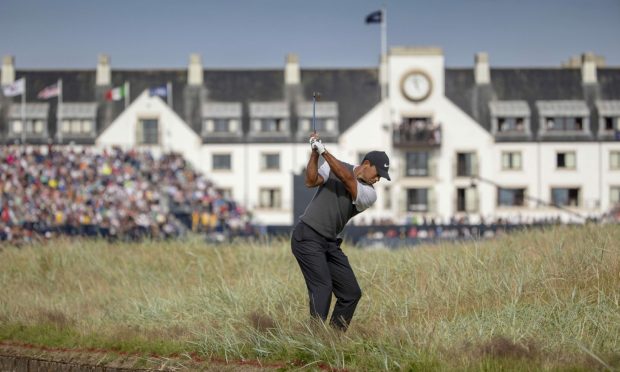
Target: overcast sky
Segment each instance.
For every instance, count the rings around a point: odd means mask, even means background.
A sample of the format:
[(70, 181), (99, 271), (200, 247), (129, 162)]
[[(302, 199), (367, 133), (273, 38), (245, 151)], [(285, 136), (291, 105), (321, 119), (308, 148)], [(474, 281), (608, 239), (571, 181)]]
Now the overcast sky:
[(388, 46), (438, 46), (443, 48), (447, 67), (473, 66), (473, 55), (479, 51), (489, 52), (491, 66), (558, 66), (572, 56), (588, 50), (605, 57), (608, 65), (620, 66), (620, 0), (391, 0), (386, 2), (366, 0), (225, 0), (217, 1), (151, 0), (0, 0), (0, 54), (16, 56), (16, 68), (94, 68), (100, 53), (109, 54), (113, 68), (186, 68), (190, 53), (201, 53), (206, 68), (282, 68), (287, 52), (298, 53), (302, 67), (370, 67), (378, 64), (380, 44), (380, 26), (375, 24), (365, 25), (364, 20), (366, 15), (386, 4), (388, 15)]

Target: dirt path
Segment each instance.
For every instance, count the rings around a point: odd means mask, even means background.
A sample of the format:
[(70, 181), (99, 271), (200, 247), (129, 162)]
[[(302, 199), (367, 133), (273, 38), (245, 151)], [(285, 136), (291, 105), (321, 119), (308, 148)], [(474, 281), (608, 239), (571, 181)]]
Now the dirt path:
[(104, 350), (90, 349), (67, 349), (43, 347), (8, 341), (0, 341), (0, 371), (30, 372), (35, 371), (89, 371), (106, 372), (129, 371), (166, 371), (187, 370), (218, 371), (243, 371), (247, 372), (271, 370), (295, 366), (284, 363), (264, 365), (256, 361), (229, 361), (205, 360), (196, 355), (183, 355), (171, 357), (166, 357), (154, 355), (149, 356)]

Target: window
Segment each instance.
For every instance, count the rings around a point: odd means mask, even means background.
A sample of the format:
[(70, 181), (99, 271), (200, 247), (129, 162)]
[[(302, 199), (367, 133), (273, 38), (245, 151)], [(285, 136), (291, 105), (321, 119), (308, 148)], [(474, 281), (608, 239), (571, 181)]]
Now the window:
[[(317, 132), (332, 132), (336, 130), (336, 120), (328, 118), (316, 118), (315, 122), (314, 124)], [(313, 130), (312, 125), (312, 118), (307, 119), (303, 119), (303, 128), (309, 132)]]
[(615, 205), (620, 203), (620, 186), (612, 186), (610, 189), (610, 202), (611, 206), (615, 206)]
[(40, 134), (43, 133), (44, 129), (44, 124), (43, 120), (35, 120), (34, 123), (34, 133)]
[(71, 126), (71, 122), (68, 120), (62, 120), (61, 129), (62, 132), (65, 133), (69, 133), (70, 131)]
[(264, 170), (279, 170), (280, 168), (280, 158), (279, 153), (264, 153), (263, 155), (262, 153), (261, 164), (261, 169)]
[(560, 206), (572, 206), (574, 207), (579, 206), (579, 188), (552, 188), (551, 192), (552, 196), (552, 204)]
[(576, 167), (576, 157), (575, 152), (558, 152), (556, 155), (556, 161), (557, 169), (575, 169)]
[(16, 133), (20, 133), (23, 131), (23, 127), (22, 122), (21, 120), (14, 120), (13, 123), (12, 128), (13, 126), (13, 132)]
[(259, 206), (262, 208), (267, 208), (272, 209), (281, 208), (281, 190), (278, 188), (260, 188), (260, 197)]
[(229, 154), (213, 154), (212, 159), (212, 169), (215, 170), (231, 170), (231, 155)]
[(466, 189), (464, 188), (457, 188), (457, 208), (456, 208), (458, 212), (462, 212), (466, 211)]
[(564, 131), (583, 131), (583, 121), (584, 121), (582, 117), (546, 117), (546, 130), (549, 131), (559, 132)]
[(92, 121), (90, 120), (83, 120), (82, 123), (82, 133), (88, 133), (92, 132)]
[(279, 132), (283, 130), (283, 119), (269, 118), (267, 119), (262, 119), (260, 122), (260, 131), (263, 132)]
[(30, 134), (42, 134), (45, 130), (46, 121), (39, 119), (32, 120), (34, 119), (27, 119), (25, 122), (25, 127), (24, 124), (21, 120), (13, 120), (11, 125), (12, 133), (19, 134), (23, 132)]
[(154, 145), (159, 144), (159, 136), (158, 119), (145, 119), (140, 121), (137, 127), (137, 142), (141, 144)]
[(407, 190), (407, 211), (412, 212), (425, 212), (429, 210), (428, 205), (428, 189), (424, 188), (412, 188)]
[(71, 120), (71, 126), (70, 124), (71, 132), (72, 133), (80, 133), (81, 129), (81, 121), (79, 120)]
[(503, 206), (508, 207), (520, 207), (525, 205), (525, 188), (498, 188), (498, 198), (497, 205), (501, 207)]
[(92, 120), (67, 119), (63, 119), (61, 123), (61, 128), (60, 126), (62, 132), (68, 134), (80, 134), (85, 133), (83, 134), (91, 133), (93, 128), (93, 124)]
[(611, 131), (615, 130), (614, 121), (614, 117), (604, 117), (604, 131)]
[(213, 122), (213, 132), (220, 133), (228, 132), (230, 131), (229, 126), (229, 120), (227, 119), (214, 119)]
[(467, 188), (457, 188), (456, 199), (456, 208), (457, 212), (474, 212), (478, 210), (478, 202), (477, 189), (469, 187)]
[(611, 151), (610, 154), (610, 169), (613, 170), (620, 170), (620, 151)]
[(525, 132), (525, 121), (523, 117), (499, 117), (498, 120), (498, 132), (504, 133), (509, 132)]
[(468, 177), (477, 174), (477, 169), (476, 158), (474, 153), (457, 153), (457, 164), (456, 173), (457, 177)]
[(521, 170), (522, 166), (521, 152), (502, 152), (502, 170)]
[(429, 176), (429, 152), (423, 151), (418, 152), (406, 152), (406, 176), (419, 177)]

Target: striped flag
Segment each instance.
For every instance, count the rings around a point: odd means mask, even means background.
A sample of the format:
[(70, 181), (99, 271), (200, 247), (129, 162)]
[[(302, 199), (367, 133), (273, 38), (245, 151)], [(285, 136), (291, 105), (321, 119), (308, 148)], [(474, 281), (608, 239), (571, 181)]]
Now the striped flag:
[(59, 96), (60, 92), (60, 88), (58, 83), (54, 84), (46, 87), (38, 93), (37, 98), (40, 99), (48, 99), (50, 98)]
[(107, 91), (105, 94), (105, 99), (109, 101), (118, 101), (124, 98), (125, 96), (125, 88), (126, 87), (122, 86), (120, 87), (116, 87)]

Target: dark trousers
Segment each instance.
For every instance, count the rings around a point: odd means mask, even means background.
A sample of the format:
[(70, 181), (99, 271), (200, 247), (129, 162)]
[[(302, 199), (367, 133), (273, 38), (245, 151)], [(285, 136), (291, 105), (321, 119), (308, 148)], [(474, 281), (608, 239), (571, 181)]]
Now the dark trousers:
[(311, 316), (318, 317), (325, 321), (328, 315), (333, 292), (337, 299), (330, 321), (331, 325), (342, 330), (346, 330), (351, 321), (357, 305), (361, 297), (361, 291), (347, 257), (340, 248), (341, 239), (333, 240), (327, 239), (315, 231), (311, 227), (300, 221), (294, 229), (291, 241), (292, 251), (300, 267), (306, 283), (309, 295), (310, 309)]

